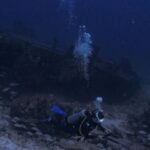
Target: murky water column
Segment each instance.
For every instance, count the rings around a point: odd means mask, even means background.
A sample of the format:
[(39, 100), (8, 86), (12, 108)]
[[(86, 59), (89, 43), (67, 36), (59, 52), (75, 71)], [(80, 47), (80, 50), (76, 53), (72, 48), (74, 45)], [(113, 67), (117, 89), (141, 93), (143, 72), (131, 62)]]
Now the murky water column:
[(66, 0), (60, 0), (59, 8), (60, 8), (64, 7), (64, 5), (66, 2)]
[(61, 0), (60, 3), (60, 7), (63, 8), (61, 7), (66, 7), (68, 15), (68, 22), (69, 26), (73, 25), (75, 21), (76, 17), (75, 15), (75, 11), (76, 1), (78, 0)]
[(89, 78), (89, 67), (90, 57), (92, 54), (92, 52), (93, 50), (91, 45), (92, 43), (90, 32), (89, 34), (86, 30), (86, 26), (84, 25), (82, 26), (80, 26), (79, 29), (79, 36), (75, 46), (74, 52), (74, 56), (77, 63), (81, 72), (83, 72), (84, 77), (88, 82)]
[(75, 14), (75, 8), (76, 0), (70, 0), (68, 3), (68, 9), (69, 21), (69, 25), (73, 25), (75, 21), (75, 17), (76, 19)]

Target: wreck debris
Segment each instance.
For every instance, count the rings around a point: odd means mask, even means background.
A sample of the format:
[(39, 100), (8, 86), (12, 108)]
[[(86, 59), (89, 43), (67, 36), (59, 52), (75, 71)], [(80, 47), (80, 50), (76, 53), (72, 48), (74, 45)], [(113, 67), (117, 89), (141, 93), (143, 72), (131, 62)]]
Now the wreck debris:
[[(60, 91), (75, 96), (73, 97), (80, 96), (85, 98), (90, 97), (97, 95), (103, 95), (107, 102), (110, 99), (116, 101), (120, 99), (126, 99), (134, 94), (139, 87), (139, 79), (137, 75), (129, 64), (127, 60), (119, 64), (111, 62), (107, 60), (103, 60), (96, 55), (97, 51), (97, 47), (93, 45), (93, 52), (91, 56), (91, 60), (88, 67), (88, 75), (89, 73), (88, 84), (84, 75), (80, 71), (74, 60), (73, 53), (74, 46), (67, 52), (62, 53), (58, 51), (53, 51), (51, 48), (32, 41), (25, 40), (5, 34), (0, 40), (0, 47), (1, 51), (0, 56), (0, 67), (7, 68), (6, 70), (9, 70), (7, 76), (13, 80), (23, 85), (23, 87), (29, 90), (34, 90), (47, 89), (55, 89)], [(9, 58), (9, 62), (6, 61), (6, 57)]]

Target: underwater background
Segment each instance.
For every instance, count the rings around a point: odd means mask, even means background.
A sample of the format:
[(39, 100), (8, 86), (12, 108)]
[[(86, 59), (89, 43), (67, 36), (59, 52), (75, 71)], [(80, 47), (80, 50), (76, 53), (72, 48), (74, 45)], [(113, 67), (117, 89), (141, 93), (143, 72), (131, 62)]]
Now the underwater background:
[(101, 55), (105, 58), (113, 59), (115, 58), (117, 62), (120, 58), (125, 57), (129, 58), (131, 62), (134, 66), (142, 78), (149, 79), (150, 71), (149, 67), (150, 63), (149, 57), (150, 55), (150, 46), (149, 42), (150, 36), (150, 9), (149, 11), (150, 4), (150, 0), (113, 0), (69, 0), (26, 0), (7, 0), (3, 1), (0, 1), (0, 31), (11, 32), (21, 36), (37, 40), (43, 43), (51, 44), (54, 38), (58, 40), (60, 45), (63, 50), (67, 49), (70, 45), (75, 43), (78, 35), (79, 25), (85, 25), (88, 31), (92, 36), (92, 41), (98, 45), (102, 51)]
[[(150, 0), (0, 0), (0, 150), (87, 150), (150, 150), (150, 57)], [(101, 129), (98, 130), (97, 126)]]

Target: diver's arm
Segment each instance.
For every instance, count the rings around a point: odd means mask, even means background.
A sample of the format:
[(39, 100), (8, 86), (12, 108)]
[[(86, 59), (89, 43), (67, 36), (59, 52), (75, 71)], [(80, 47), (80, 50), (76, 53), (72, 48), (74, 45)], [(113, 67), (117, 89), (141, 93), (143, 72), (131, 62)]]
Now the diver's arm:
[(112, 131), (111, 130), (104, 127), (99, 123), (97, 126), (97, 129), (105, 133), (106, 134), (110, 134)]
[(97, 125), (97, 129), (103, 132), (107, 131), (106, 130), (100, 123)]

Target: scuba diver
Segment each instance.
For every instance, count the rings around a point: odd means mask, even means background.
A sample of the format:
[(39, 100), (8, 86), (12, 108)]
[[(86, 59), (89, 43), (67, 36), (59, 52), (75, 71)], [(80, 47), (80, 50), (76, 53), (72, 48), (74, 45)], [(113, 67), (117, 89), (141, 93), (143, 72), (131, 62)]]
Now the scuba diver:
[(94, 102), (91, 106), (86, 109), (84, 109), (79, 112), (75, 113), (71, 115), (67, 115), (67, 113), (63, 111), (60, 107), (56, 105), (52, 106), (51, 111), (53, 112), (49, 120), (51, 124), (52, 124), (55, 126), (56, 130), (62, 130), (68, 133), (75, 134), (79, 136), (81, 136), (85, 138), (89, 138), (93, 136), (89, 133), (96, 128), (102, 131), (106, 134), (110, 133), (110, 131), (104, 128), (101, 124), (103, 122), (104, 118), (104, 116), (103, 111), (101, 106), (103, 99), (102, 97), (96, 97), (95, 101)]

